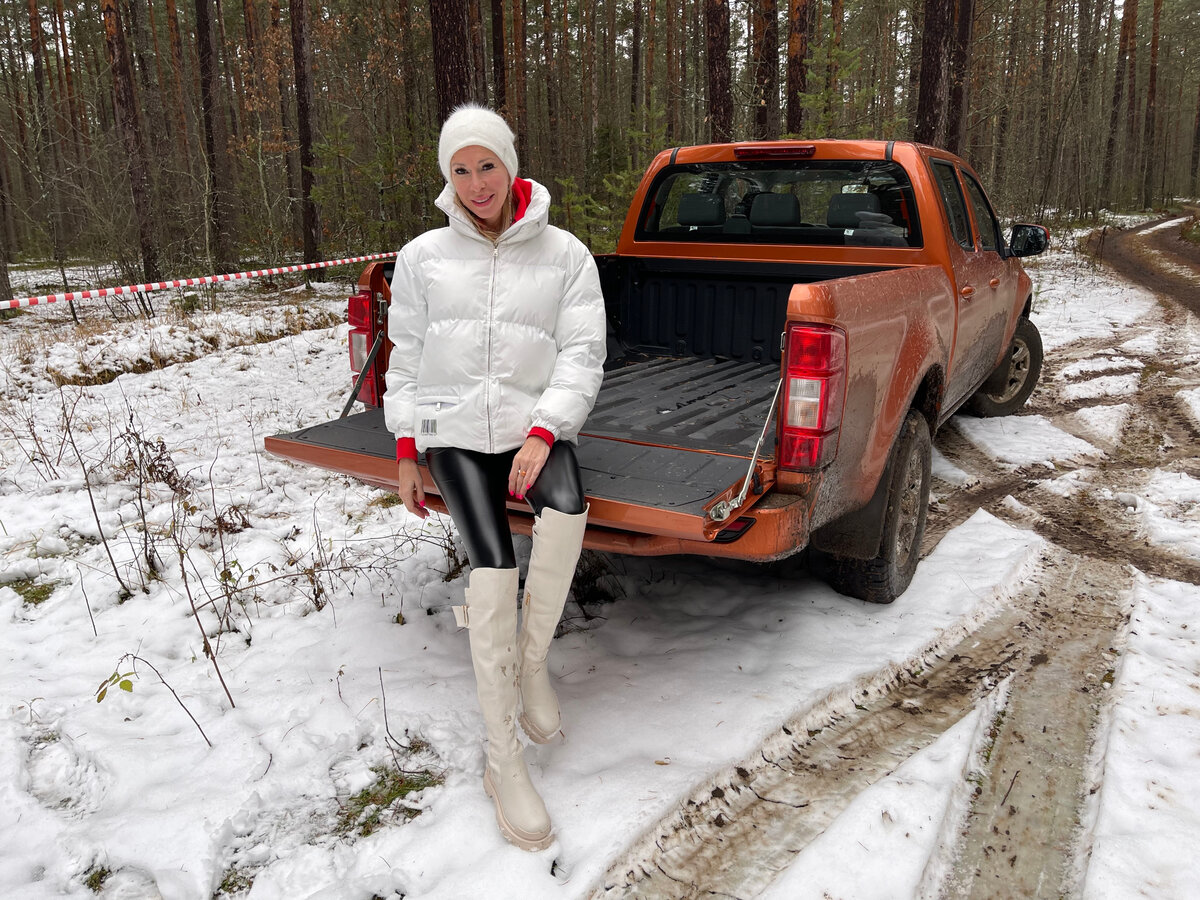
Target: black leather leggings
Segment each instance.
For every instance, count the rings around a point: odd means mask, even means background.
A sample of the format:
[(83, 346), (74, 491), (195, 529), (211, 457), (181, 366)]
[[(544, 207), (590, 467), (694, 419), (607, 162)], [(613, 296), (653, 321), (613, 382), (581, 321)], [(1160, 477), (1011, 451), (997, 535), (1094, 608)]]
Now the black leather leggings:
[[(465, 543), (469, 561), (473, 568), (515, 568), (516, 560), (505, 506), (508, 496), (508, 477), (518, 448), (498, 454), (489, 454), (455, 448), (430, 448), (425, 454), (428, 468), (453, 521)], [(538, 516), (546, 507), (570, 515), (582, 513), (586, 507), (579, 466), (573, 445), (566, 441), (556, 441), (540, 474), (525, 498)]]

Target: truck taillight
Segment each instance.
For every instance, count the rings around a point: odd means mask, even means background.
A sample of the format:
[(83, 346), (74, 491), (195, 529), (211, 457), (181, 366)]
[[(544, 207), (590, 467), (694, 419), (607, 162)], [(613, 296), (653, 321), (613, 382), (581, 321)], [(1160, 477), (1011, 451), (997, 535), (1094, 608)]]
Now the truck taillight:
[[(349, 347), (350, 367), (355, 377), (364, 370), (375, 336), (374, 296), (370, 290), (362, 290), (348, 299)], [(375, 377), (368, 376), (363, 382), (357, 398), (368, 406), (379, 406), (379, 398)]]
[(832, 327), (816, 325), (790, 325), (786, 333), (784, 387), (781, 424), (779, 468), (797, 471), (818, 469), (828, 464), (836, 453), (843, 408), (846, 376), (846, 338), (843, 332)]
[(348, 321), (351, 329), (363, 329), (369, 332), (371, 330), (373, 318), (372, 313), (372, 291), (363, 289), (348, 299)]
[(361, 373), (370, 350), (369, 335), (363, 331), (351, 330), (349, 337), (350, 361), (352, 372), (356, 374)]

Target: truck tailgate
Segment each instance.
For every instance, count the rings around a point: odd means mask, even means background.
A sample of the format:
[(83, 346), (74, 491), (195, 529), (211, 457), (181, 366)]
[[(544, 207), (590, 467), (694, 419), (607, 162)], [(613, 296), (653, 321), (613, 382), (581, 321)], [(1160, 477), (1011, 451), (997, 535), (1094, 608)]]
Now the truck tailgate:
[[(693, 540), (711, 540), (717, 530), (704, 511), (720, 496), (740, 486), (768, 412), (778, 376), (778, 364), (689, 358), (650, 358), (607, 372), (595, 407), (580, 436), (578, 453), (593, 526)], [(266, 449), (276, 455), (348, 474), (384, 488), (396, 488), (395, 441), (384, 424), (382, 408), (371, 410), (266, 439)], [(773, 453), (773, 422), (763, 452)], [(512, 502), (510, 510), (518, 514), (529, 509), (524, 503)], [(426, 489), (437, 491), (426, 475)]]

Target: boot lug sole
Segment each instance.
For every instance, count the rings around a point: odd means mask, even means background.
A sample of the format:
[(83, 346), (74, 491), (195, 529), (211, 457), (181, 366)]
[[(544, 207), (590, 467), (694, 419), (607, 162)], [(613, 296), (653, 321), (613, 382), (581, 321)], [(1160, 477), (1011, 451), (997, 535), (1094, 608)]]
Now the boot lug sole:
[(483, 781), (485, 792), (493, 802), (498, 826), (502, 835), (507, 841), (520, 849), (532, 852), (543, 850), (550, 846), (554, 839), (552, 829), (548, 829), (544, 835), (521, 831), (507, 821), (503, 814), (489, 771), (485, 768), (485, 773)]
[(530, 720), (525, 713), (521, 713), (518, 719), (519, 723), (527, 736), (535, 743), (540, 744), (548, 744), (554, 741), (556, 737), (562, 734), (561, 730), (561, 726), (557, 726), (549, 732), (545, 732), (537, 728)]

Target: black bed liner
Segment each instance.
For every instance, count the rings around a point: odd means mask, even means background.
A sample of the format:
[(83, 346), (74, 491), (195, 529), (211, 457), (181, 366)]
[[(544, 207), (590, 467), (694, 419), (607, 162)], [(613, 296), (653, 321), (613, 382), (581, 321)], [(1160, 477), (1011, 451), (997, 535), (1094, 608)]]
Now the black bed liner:
[[(607, 372), (595, 407), (580, 436), (578, 453), (587, 495), (696, 515), (721, 492), (745, 476), (749, 460), (765, 422), (778, 377), (778, 364), (690, 358), (644, 358)], [(370, 410), (275, 437), (272, 448), (286, 456), (289, 442), (338, 450), (389, 460), (395, 459), (395, 440), (384, 424), (382, 408)], [(763, 456), (774, 455), (773, 424), (763, 445)]]

